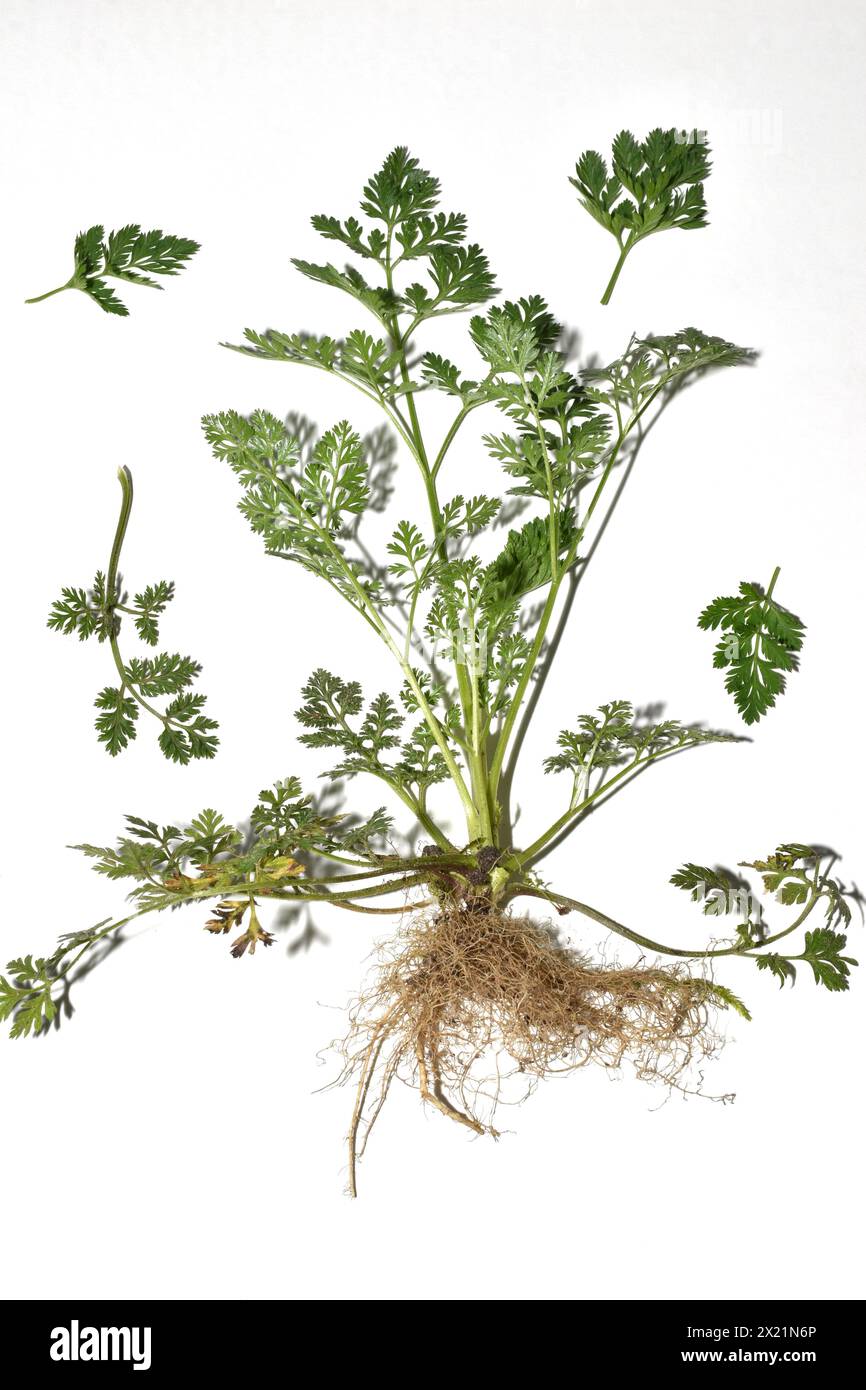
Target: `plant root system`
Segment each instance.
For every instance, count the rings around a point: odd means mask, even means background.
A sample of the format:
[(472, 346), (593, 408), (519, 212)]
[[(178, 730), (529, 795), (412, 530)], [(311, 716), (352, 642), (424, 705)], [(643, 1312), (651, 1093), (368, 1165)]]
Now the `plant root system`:
[(679, 968), (597, 966), (559, 942), (551, 928), (495, 908), (446, 908), (411, 919), (391, 942), (381, 948), (372, 981), (352, 1005), (350, 1034), (338, 1046), (345, 1063), (337, 1082), (355, 1081), (356, 1091), (349, 1136), (349, 1192), (356, 1196), (358, 1163), (395, 1078), (416, 1088), (425, 1102), (472, 1133), (498, 1136), (493, 1121), (498, 1105), (523, 1100), (541, 1079), (569, 1073), (593, 1061), (614, 1069), (629, 1060), (639, 1076), (677, 1086), (690, 1063), (715, 1053), (720, 1042), (711, 1025), (714, 1009), (711, 982)]

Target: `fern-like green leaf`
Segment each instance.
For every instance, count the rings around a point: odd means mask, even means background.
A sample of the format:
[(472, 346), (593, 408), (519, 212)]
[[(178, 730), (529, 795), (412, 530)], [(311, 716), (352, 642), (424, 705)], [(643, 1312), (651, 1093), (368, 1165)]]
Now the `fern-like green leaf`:
[(778, 569), (768, 589), (746, 582), (740, 584), (738, 596), (716, 598), (699, 616), (698, 625), (705, 630), (720, 630), (723, 634), (715, 649), (713, 666), (726, 671), (725, 687), (733, 696), (738, 710), (747, 724), (757, 722), (774, 706), (778, 697), (785, 692), (787, 674), (798, 669), (805, 628), (800, 619), (779, 604), (772, 596)]

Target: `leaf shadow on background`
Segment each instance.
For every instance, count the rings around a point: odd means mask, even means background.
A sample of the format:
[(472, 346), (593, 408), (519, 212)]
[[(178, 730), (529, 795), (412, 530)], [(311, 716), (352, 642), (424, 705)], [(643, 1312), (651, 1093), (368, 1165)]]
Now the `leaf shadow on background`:
[[(326, 903), (303, 903), (282, 902), (270, 923), (272, 930), (292, 933), (286, 948), (287, 955), (293, 956), (309, 951), (313, 946), (329, 944), (331, 939), (320, 927), (316, 919), (316, 907), (329, 907)], [(317, 815), (323, 818), (338, 817), (349, 828), (363, 823), (365, 817), (360, 813), (346, 814), (344, 810), (347, 798), (346, 783), (342, 780), (333, 780), (312, 796), (312, 802)], [(340, 877), (341, 866), (307, 851), (297, 851), (296, 859), (319, 881), (328, 881)], [(388, 844), (391, 851), (405, 855), (418, 852), (416, 843), (427, 835), (420, 823), (414, 822), (405, 833), (389, 835)], [(330, 911), (339, 912), (339, 908), (331, 907)], [(251, 826), (247, 832), (251, 840)]]
[(75, 1006), (72, 1000), (72, 991), (94, 970), (131, 939), (124, 934), (126, 928), (122, 928), (115, 934), (106, 938), (102, 944), (91, 952), (74, 971), (59, 982), (59, 989), (55, 996), (56, 1012), (52, 1022), (45, 1021), (40, 1028), (34, 1030), (30, 1036), (36, 1038), (47, 1037), (60, 1029), (62, 1023), (73, 1018), (75, 1011)]

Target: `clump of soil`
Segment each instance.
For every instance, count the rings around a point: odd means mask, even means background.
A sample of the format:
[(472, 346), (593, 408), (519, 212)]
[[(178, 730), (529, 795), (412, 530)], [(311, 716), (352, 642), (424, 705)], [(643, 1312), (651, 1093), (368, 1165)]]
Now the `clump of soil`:
[(492, 1123), (509, 1079), (519, 1078), (522, 1099), (542, 1078), (569, 1073), (593, 1061), (614, 1068), (631, 1061), (639, 1076), (678, 1085), (689, 1064), (716, 1051), (719, 1040), (711, 1028), (713, 1005), (711, 984), (681, 967), (600, 967), (558, 942), (552, 930), (525, 917), (489, 909), (443, 908), (428, 916), (414, 918), (381, 950), (373, 981), (352, 1006), (350, 1034), (339, 1047), (345, 1062), (340, 1081), (355, 1079), (357, 1088), (349, 1139), (349, 1191), (356, 1195), (357, 1164), (395, 1078), (418, 1088), (422, 1098), (450, 1119), (476, 1133), (498, 1136)]

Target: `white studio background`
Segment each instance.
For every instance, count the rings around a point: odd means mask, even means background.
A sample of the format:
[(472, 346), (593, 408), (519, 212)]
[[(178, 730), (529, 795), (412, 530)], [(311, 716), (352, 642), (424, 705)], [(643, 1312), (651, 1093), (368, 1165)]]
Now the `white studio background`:
[[(360, 397), (299, 368), (247, 361), (218, 347), (248, 326), (343, 332), (362, 323), (363, 310), (293, 272), (288, 256), (335, 257), (308, 226), (311, 212), (356, 213), (361, 184), (399, 142), (442, 178), (444, 207), (464, 209), (508, 296), (540, 291), (605, 361), (620, 353), (632, 330), (670, 332), (687, 323), (761, 349), (757, 368), (719, 373), (679, 399), (652, 434), (585, 585), (523, 764), (523, 824), (541, 829), (558, 788), (538, 769), (559, 728), (603, 699), (664, 700), (671, 716), (740, 728), (694, 617), (709, 597), (782, 565), (779, 594), (809, 625), (801, 672), (751, 745), (702, 749), (652, 771), (545, 864), (556, 884), (656, 937), (699, 941), (705, 924), (666, 880), (682, 860), (736, 862), (795, 837), (840, 847), (845, 877), (866, 879), (861, 790), (864, 259), (863, 74), (866, 20), (857, 0), (728, 0), (651, 9), (637, 0), (409, 4), (369, 0), (5, 0), (3, 24), (3, 580), (4, 590), (2, 960), (120, 911), (123, 887), (100, 880), (66, 844), (112, 841), (126, 812), (181, 821), (207, 804), (242, 820), (260, 788), (295, 770), (314, 788), (319, 762), (294, 744), (299, 686), (317, 664), (394, 689), (351, 619), (301, 570), (268, 559), (236, 510), (236, 481), (210, 455), (197, 423), (204, 411), (261, 406), (372, 426)], [(21, 1297), (491, 1299), (862, 1297), (864, 980), (832, 997), (803, 976), (793, 992), (737, 962), (723, 976), (753, 1006), (754, 1023), (734, 1022), (707, 1089), (738, 1092), (734, 1106), (671, 1099), (596, 1071), (541, 1088), (499, 1144), (469, 1140), (402, 1089), (384, 1113), (361, 1173), (361, 1200), (343, 1198), (347, 1092), (315, 1093), (334, 1069), (320, 1059), (383, 925), (348, 916), (316, 918), (328, 941), (235, 962), (194, 911), (145, 921), (77, 990), (75, 1017), (49, 1038), (3, 1046), (3, 1293)], [(131, 583), (176, 579), (165, 641), (196, 656), (223, 739), (218, 759), (183, 770), (164, 762), (145, 723), (133, 748), (111, 761), (92, 736), (92, 697), (111, 677), (106, 650), (47, 632), (45, 613), (63, 584), (85, 584), (107, 557), (119, 499), (117, 464), (132, 468), (138, 493), (122, 567)], [(714, 152), (709, 231), (656, 237), (632, 256), (609, 309), (598, 307), (615, 247), (580, 208), (567, 178), (580, 151), (658, 124), (708, 128)], [(152, 224), (200, 240), (204, 249), (162, 295), (127, 286), (128, 320), (106, 317), (78, 294), (25, 308), (22, 300), (66, 279), (74, 233), (93, 222)], [(498, 486), (478, 437), (490, 420), (469, 431), (452, 463), (453, 491)], [(449, 320), (437, 339), (471, 368), (465, 321)], [(572, 940), (604, 947), (604, 934), (570, 917)], [(392, 518), (410, 511), (416, 492), (405, 468)], [(378, 788), (355, 783), (360, 808), (378, 805)]]

